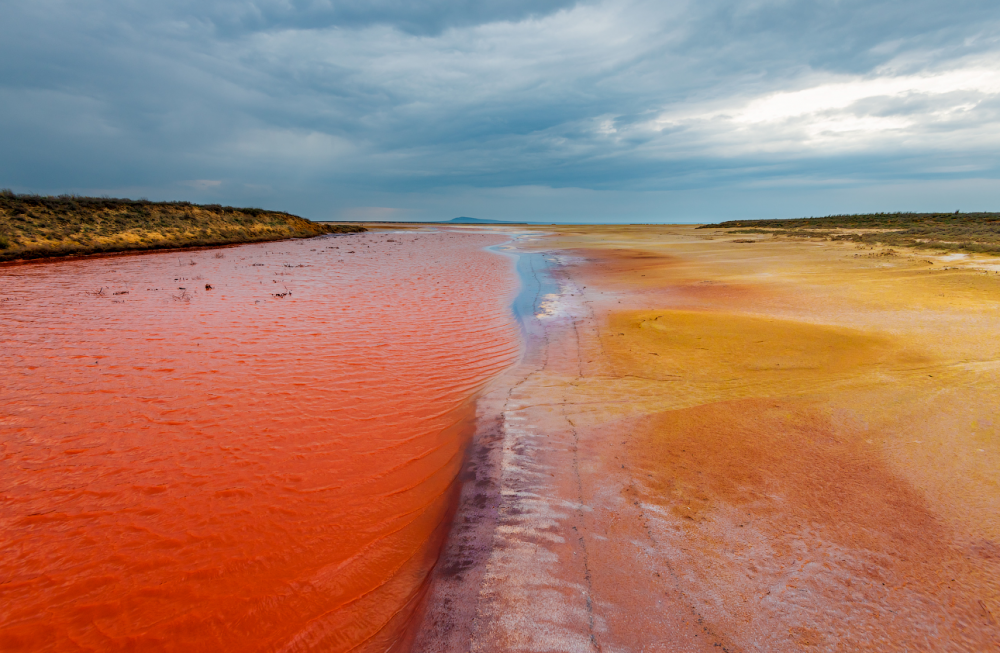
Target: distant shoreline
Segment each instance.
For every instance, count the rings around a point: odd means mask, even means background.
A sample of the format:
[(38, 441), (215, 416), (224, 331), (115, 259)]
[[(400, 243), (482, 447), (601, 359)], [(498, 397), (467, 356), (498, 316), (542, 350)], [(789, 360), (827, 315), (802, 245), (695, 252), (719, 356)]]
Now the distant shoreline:
[(960, 250), (996, 256), (1000, 255), (1000, 213), (993, 212), (918, 213), (912, 212), (853, 214), (781, 220), (735, 220), (703, 225), (698, 229), (727, 229), (736, 234), (762, 234), (775, 238), (784, 237), (853, 242), (863, 246), (893, 246), (935, 250), (956, 251)]

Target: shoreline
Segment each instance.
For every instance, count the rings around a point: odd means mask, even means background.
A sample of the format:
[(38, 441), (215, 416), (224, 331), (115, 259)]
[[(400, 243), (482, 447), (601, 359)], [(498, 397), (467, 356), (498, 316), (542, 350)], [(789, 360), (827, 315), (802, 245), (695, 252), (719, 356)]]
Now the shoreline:
[(287, 242), (334, 236), (345, 236), (358, 234), (364, 232), (345, 232), (283, 238), (271, 240), (252, 240), (241, 242), (230, 242), (206, 245), (195, 245), (157, 248), (116, 250), (85, 253), (70, 253), (23, 259), (0, 260), (0, 268), (37, 264), (44, 264), (62, 261), (95, 260), (106, 258), (121, 257), (160, 253), (189, 252), (233, 248), (245, 245)]
[(922, 642), (978, 650), (996, 645), (999, 584), (1000, 494), (982, 482), (994, 477), (999, 453), (992, 396), (1000, 351), (989, 336), (1000, 307), (1000, 281), (971, 267), (940, 270), (914, 253), (872, 256), (840, 243), (765, 241), (751, 245), (682, 227), (645, 231), (604, 229), (557, 231), (543, 240), (518, 243), (519, 249), (547, 257), (554, 294), (535, 286), (524, 359), (479, 401), (477, 430), (452, 531), (436, 567), (410, 650), (431, 653), (558, 650), (755, 651)]
[(522, 352), (518, 361), (494, 380), (476, 400), (476, 421), (474, 434), (468, 445), (466, 460), (459, 478), (460, 484), (454, 515), (437, 562), (429, 577), (421, 606), (415, 611), (405, 643), (394, 651), (446, 652), (467, 650), (476, 633), (479, 606), (478, 594), (487, 570), (487, 564), (497, 545), (494, 540), (502, 509), (504, 458), (511, 445), (505, 418), (511, 394), (532, 374), (543, 366), (545, 329), (536, 316), (549, 290), (553, 290), (552, 267), (555, 262), (546, 260), (547, 252), (534, 252), (518, 249), (516, 237), (510, 242), (496, 247), (505, 249), (496, 253), (517, 257), (516, 268), (522, 286), (510, 307), (518, 322), (522, 339)]

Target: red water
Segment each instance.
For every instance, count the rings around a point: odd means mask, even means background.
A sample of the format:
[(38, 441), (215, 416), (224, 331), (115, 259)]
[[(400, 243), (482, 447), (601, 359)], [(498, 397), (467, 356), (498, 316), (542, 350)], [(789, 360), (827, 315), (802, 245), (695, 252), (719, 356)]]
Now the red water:
[(45, 263), (0, 268), (0, 332), (3, 362), (0, 409), (0, 651), (337, 651), (383, 649), (396, 637), (435, 554), (468, 430), (471, 395), (517, 355), (517, 333), (508, 309), (516, 281), (509, 259), (481, 250), (503, 238), (489, 235), (414, 233), (347, 236), (199, 251)]

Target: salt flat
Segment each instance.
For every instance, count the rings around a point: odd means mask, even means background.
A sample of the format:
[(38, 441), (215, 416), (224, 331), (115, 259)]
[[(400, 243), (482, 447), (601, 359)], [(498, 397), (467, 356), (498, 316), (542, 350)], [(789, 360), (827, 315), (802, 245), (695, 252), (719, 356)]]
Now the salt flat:
[(845, 243), (765, 238), (756, 242), (724, 232), (673, 226), (588, 227), (519, 228), (513, 248), (543, 258), (549, 290), (539, 289), (526, 324), (526, 356), (480, 402), (480, 426), (450, 542), (435, 576), (413, 646), (420, 651), (593, 651), (992, 650), (1000, 645), (1000, 427), (996, 389), (1000, 374), (1000, 280), (987, 257), (946, 260), (932, 253)]

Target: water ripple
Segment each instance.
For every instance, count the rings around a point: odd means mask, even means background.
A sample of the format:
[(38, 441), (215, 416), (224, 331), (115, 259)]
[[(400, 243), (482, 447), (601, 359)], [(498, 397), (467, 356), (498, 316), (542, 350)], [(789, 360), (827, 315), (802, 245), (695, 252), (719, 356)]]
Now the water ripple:
[(492, 235), (407, 233), (354, 235), (184, 253), (164, 253), (0, 267), (0, 336), (5, 364), (0, 396), (0, 649), (41, 651), (98, 650), (188, 651), (349, 650), (363, 641), (376, 648), (390, 641), (435, 554), (473, 411), (468, 398), (518, 355), (517, 329), (509, 308), (516, 282), (510, 260), (483, 250), (502, 239)]

